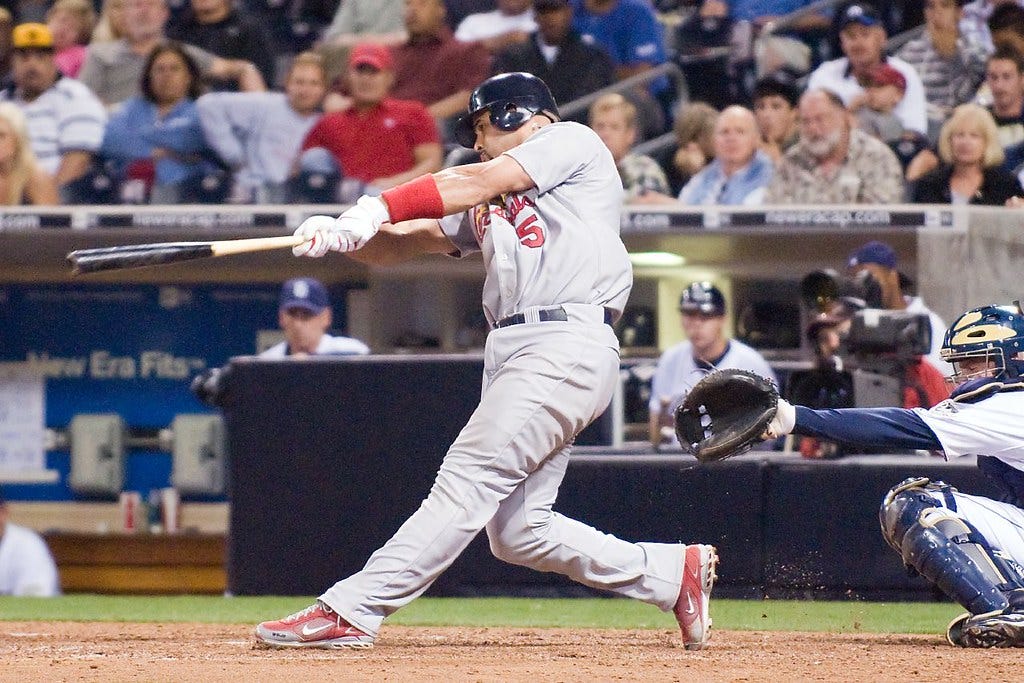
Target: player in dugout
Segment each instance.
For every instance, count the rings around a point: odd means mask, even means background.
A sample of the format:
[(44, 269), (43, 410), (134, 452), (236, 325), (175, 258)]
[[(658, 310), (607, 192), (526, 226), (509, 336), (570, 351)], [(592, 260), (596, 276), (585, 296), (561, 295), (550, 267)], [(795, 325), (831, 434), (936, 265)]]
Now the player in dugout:
[[(370, 351), (369, 347), (360, 340), (344, 336), (335, 336), (327, 333), (333, 323), (333, 312), (327, 289), (321, 281), (310, 277), (297, 277), (283, 283), (279, 297), (278, 322), (284, 336), (284, 340), (258, 353), (260, 358), (269, 359), (302, 358), (312, 356), (367, 355)], [(211, 406), (223, 406), (226, 396), (226, 379), (229, 373), (227, 365), (223, 367), (209, 368), (196, 376), (191, 383), (191, 390), (199, 400)]]
[(950, 382), (957, 384), (950, 398), (931, 408), (855, 408), (832, 410), (815, 410), (780, 399), (764, 437), (773, 438), (791, 433), (854, 445), (938, 451), (947, 459), (975, 455), (979, 468), (1002, 492), (999, 500), (963, 493), (948, 484), (922, 477), (909, 478), (893, 487), (883, 499), (879, 515), (884, 538), (900, 555), (907, 566), (922, 575), (968, 611), (951, 621), (946, 633), (949, 643), (963, 647), (1024, 647), (1024, 427), (1024, 312), (1016, 301), (1013, 305), (987, 305), (969, 310), (957, 318), (945, 334), (941, 354), (955, 368)]
[(544, 82), (529, 73), (497, 74), (477, 86), (457, 127), (459, 143), (477, 150), (482, 162), (452, 168), (399, 185), (377, 197), (363, 196), (339, 217), (311, 216), (295, 232), (306, 240), (292, 251), (297, 255), (322, 256), (333, 250), (369, 264), (391, 264), (428, 252), (459, 257), (480, 251), (486, 268), (482, 305), (491, 329), (485, 344), (483, 386), (479, 405), (446, 454), (434, 484), (421, 506), (358, 572), (329, 588), (308, 609), (256, 626), (256, 643), (270, 647), (331, 648), (371, 647), (385, 618), (423, 593), (485, 527), (494, 556), (511, 563), (565, 575), (582, 584), (638, 599), (675, 614), (686, 649), (702, 649), (710, 636), (709, 600), (718, 556), (710, 544), (629, 543), (552, 510), (576, 435), (607, 408), (619, 376), (619, 345), (611, 324), (620, 316), (632, 285), (632, 269), (618, 230), (624, 192), (613, 158), (596, 133), (582, 124), (560, 120), (556, 104)]

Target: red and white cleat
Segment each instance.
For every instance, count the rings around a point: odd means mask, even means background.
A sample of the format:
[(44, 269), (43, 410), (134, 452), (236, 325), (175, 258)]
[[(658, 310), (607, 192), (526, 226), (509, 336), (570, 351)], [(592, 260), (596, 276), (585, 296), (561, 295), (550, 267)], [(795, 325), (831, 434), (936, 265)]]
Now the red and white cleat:
[(714, 582), (717, 578), (716, 569), (718, 557), (714, 546), (699, 544), (685, 546), (684, 557), (683, 577), (679, 595), (673, 611), (680, 627), (684, 647), (688, 650), (701, 650), (710, 639), (711, 619), (709, 613), (709, 601)]
[(328, 649), (363, 648), (373, 648), (374, 637), (351, 625), (324, 603), (318, 601), (311, 606), (277, 621), (264, 622), (256, 626), (255, 637), (258, 645), (268, 647), (302, 647)]

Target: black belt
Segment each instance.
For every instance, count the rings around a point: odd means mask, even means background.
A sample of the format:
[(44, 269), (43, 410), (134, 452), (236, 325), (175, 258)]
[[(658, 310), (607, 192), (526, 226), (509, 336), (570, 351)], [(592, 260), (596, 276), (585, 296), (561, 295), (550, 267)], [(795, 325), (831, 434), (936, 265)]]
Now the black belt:
[[(538, 310), (538, 322), (560, 321), (563, 322), (569, 320), (565, 309), (561, 306)], [(501, 319), (495, 323), (495, 328), (501, 328), (527, 322), (525, 313), (516, 313)], [(608, 308), (604, 308), (604, 324), (612, 325), (614, 315), (612, 309)]]

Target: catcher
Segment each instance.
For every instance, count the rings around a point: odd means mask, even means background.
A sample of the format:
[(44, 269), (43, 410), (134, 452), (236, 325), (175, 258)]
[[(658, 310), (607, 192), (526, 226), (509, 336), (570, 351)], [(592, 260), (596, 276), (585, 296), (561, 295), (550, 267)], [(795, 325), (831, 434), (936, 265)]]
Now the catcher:
[[(1024, 420), (1024, 312), (1017, 301), (1012, 306), (988, 305), (966, 311), (946, 331), (940, 355), (955, 368), (950, 380), (955, 386), (951, 398), (929, 409), (881, 408), (814, 410), (780, 400), (774, 386), (757, 378), (741, 375), (710, 383), (712, 394), (698, 384), (676, 414), (680, 442), (703, 461), (730, 457), (760, 438), (752, 434), (763, 428), (765, 439), (793, 433), (856, 445), (941, 451), (947, 459), (967, 455), (977, 456), (978, 467), (1002, 489), (1002, 501), (963, 493), (942, 482), (913, 477), (896, 485), (884, 496), (879, 515), (883, 536), (913, 570), (920, 573), (968, 611), (950, 622), (946, 636), (951, 644), (964, 647), (1024, 647)], [(730, 400), (729, 385), (736, 385), (739, 399)]]

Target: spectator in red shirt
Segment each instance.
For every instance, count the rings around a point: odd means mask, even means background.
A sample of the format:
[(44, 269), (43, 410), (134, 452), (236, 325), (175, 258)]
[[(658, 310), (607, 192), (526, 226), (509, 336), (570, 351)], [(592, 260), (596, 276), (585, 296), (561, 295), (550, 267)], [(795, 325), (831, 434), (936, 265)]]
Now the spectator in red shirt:
[(437, 128), (426, 107), (419, 102), (390, 97), (395, 77), (393, 58), (388, 49), (380, 44), (364, 43), (355, 47), (350, 54), (347, 74), (350, 91), (350, 105), (345, 109), (325, 114), (308, 133), (303, 143), (299, 172), (334, 174), (339, 173), (347, 179), (357, 180), (378, 191), (385, 190), (424, 174), (440, 170), (442, 163), (442, 150)]
[(426, 105), (431, 115), (440, 123), (465, 112), (471, 90), (489, 75), (490, 55), (482, 44), (462, 42), (455, 39), (445, 20), (446, 11), (443, 0), (407, 0), (404, 19), (409, 39), (394, 49), (395, 67), (395, 83), (393, 93), (396, 98), (416, 100)]

